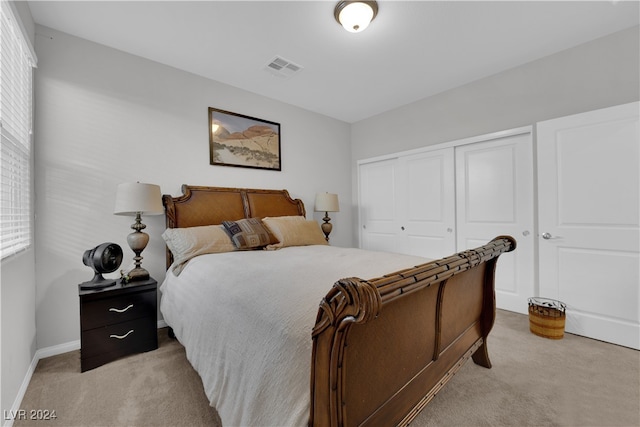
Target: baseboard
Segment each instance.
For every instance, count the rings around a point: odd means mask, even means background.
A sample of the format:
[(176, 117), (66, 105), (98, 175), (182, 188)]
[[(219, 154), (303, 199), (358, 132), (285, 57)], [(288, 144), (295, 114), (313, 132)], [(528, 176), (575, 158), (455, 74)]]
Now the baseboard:
[[(12, 427), (14, 422), (12, 414), (18, 414), (23, 399), (34, 372), (40, 359), (42, 359), (77, 350), (81, 348), (80, 340), (74, 341), (44, 348), (37, 350), (26, 373), (13, 405), (9, 413), (7, 415), (6, 410), (3, 416), (3, 427)], [(157, 329), (168, 327), (168, 326), (164, 320), (157, 320)]]
[(80, 340), (70, 342), (53, 346), (47, 347), (37, 350), (34, 359), (37, 358), (37, 361), (49, 357), (80, 349)]
[(21, 403), (25, 394), (29, 384), (38, 362), (40, 358), (38, 352), (37, 350), (33, 358), (24, 378), (13, 405), (11, 409), (9, 414), (3, 411), (4, 427), (12, 427), (14, 422), (14, 418), (17, 417), (20, 409)]

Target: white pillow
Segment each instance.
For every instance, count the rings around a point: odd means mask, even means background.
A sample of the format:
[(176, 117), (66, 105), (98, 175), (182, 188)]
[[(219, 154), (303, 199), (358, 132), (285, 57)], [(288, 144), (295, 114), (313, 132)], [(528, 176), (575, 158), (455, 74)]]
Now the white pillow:
[(210, 226), (204, 226), (181, 228), (170, 228), (166, 229), (162, 236), (166, 243), (174, 258), (173, 269), (174, 273), (178, 275), (188, 260), (196, 256), (204, 254), (229, 252), (237, 250), (231, 239), (224, 229), (222, 225), (212, 225)]

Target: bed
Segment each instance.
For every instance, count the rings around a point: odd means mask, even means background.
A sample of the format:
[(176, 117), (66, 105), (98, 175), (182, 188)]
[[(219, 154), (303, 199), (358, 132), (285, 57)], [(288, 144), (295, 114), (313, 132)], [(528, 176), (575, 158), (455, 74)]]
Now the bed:
[(280, 242), (273, 250), (208, 250), (185, 259), (175, 259), (173, 251), (167, 250), (167, 276), (161, 287), (161, 311), (174, 336), (184, 345), (189, 361), (202, 378), (205, 393), (225, 425), (269, 425), (354, 426), (407, 425), (469, 358), (482, 367), (491, 368), (486, 341), (495, 319), (494, 276), (498, 255), (515, 249), (515, 239), (500, 235), (484, 246), (433, 261), (419, 257), (330, 246), (313, 238), (300, 244), (281, 244), (294, 242), (279, 225), (295, 219), (297, 227), (312, 227), (315, 222), (305, 220), (305, 207), (300, 199), (292, 199), (286, 190), (273, 190), (193, 186), (183, 185), (181, 196), (164, 195), (167, 232), (178, 233), (215, 229), (253, 218), (261, 219)]

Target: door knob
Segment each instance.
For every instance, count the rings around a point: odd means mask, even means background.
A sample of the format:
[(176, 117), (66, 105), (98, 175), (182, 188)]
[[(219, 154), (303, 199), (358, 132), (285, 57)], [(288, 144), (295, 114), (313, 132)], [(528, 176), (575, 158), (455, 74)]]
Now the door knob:
[(558, 239), (562, 237), (560, 236), (553, 236), (549, 233), (547, 232), (543, 232), (545, 233), (542, 233), (541, 237), (546, 240), (554, 239)]

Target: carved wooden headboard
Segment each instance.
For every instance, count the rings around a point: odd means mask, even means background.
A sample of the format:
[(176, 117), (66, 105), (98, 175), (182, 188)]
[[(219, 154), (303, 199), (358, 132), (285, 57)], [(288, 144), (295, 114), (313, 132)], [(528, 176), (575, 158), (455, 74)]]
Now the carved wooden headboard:
[[(162, 199), (166, 212), (166, 228), (179, 228), (220, 224), (226, 220), (235, 220), (255, 217), (260, 218), (277, 216), (306, 215), (304, 204), (300, 199), (292, 199), (287, 190), (254, 189), (196, 186), (182, 185), (181, 189), (183, 194), (179, 196), (163, 195)], [(171, 265), (172, 259), (171, 252), (167, 248), (167, 268)]]

